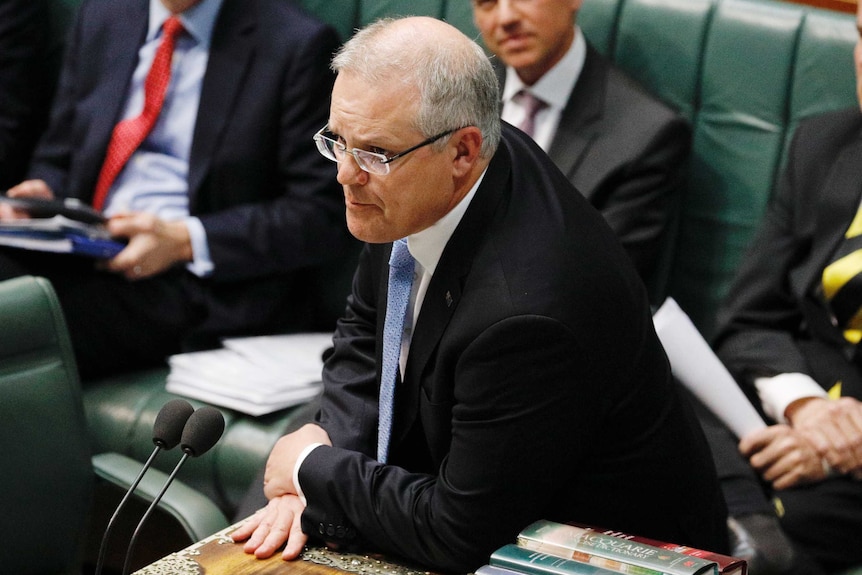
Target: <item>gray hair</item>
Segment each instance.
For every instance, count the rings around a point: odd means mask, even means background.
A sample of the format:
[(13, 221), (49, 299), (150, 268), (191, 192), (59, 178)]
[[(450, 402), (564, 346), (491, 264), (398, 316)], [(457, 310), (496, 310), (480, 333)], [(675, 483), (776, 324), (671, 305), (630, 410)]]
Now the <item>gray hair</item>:
[[(498, 146), (501, 129), (498, 82), (489, 60), (480, 46), (464, 36), (463, 42), (442, 38), (430, 42), (412, 35), (402, 27), (393, 33), (392, 27), (400, 20), (388, 18), (377, 21), (358, 31), (334, 56), (330, 67), (337, 73), (349, 72), (372, 84), (396, 81), (419, 91), (419, 105), (414, 127), (427, 137), (465, 126), (477, 126), (484, 136), (480, 156), (490, 158)], [(446, 145), (445, 140), (437, 145)]]

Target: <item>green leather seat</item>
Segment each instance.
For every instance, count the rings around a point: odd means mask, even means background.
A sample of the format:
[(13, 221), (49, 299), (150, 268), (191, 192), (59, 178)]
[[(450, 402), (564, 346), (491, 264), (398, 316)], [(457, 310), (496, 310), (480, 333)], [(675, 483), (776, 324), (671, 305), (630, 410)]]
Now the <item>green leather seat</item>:
[(73, 573), (80, 569), (93, 486), (89, 445), (77, 372), (63, 316), (53, 290), (46, 280), (24, 277), (0, 283), (0, 436), (2, 443), (2, 473), (0, 477), (0, 523), (4, 541), (0, 548), (0, 572), (20, 575)]

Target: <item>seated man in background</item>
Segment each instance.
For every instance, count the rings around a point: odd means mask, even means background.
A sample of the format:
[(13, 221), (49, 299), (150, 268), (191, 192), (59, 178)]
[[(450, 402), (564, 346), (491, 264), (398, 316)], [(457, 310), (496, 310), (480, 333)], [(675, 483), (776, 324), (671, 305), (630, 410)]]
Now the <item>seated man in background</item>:
[[(341, 250), (349, 239), (343, 216), (343, 199), (326, 160), (318, 155), (311, 137), (325, 120), (333, 77), (327, 63), (340, 42), (335, 31), (283, 0), (85, 0), (80, 8), (67, 50), (50, 128), (38, 148), (27, 180), (8, 191), (9, 197), (74, 198), (103, 210), (112, 235), (129, 241), (119, 255), (95, 265), (86, 259), (10, 249), (0, 251), (0, 278), (29, 273), (48, 277), (59, 294), (83, 378), (162, 362), (170, 353), (216, 345), (220, 337), (310, 329), (314, 292), (308, 272)], [(6, 205), (0, 216), (8, 218), (28, 215)]]
[(502, 87), (502, 118), (528, 132), (574, 185), (603, 215), (632, 259), (642, 278), (651, 286), (657, 272), (663, 235), (668, 226), (676, 190), (682, 179), (692, 137), (687, 122), (621, 72), (591, 46), (575, 23), (583, 0), (472, 0), (474, 20), (488, 49), (497, 56), (497, 70)]
[(682, 400), (654, 329), (644, 286), (610, 228), (527, 135), (500, 121), (498, 81), (482, 48), (451, 26), (432, 17), (380, 21), (358, 32), (334, 58), (335, 79), (329, 120), (316, 137), (321, 153), (337, 163), (351, 233), (365, 242), (346, 312), (335, 331), (334, 348), (323, 369), (324, 389), (317, 421), (281, 438), (270, 455), (263, 484), (269, 503), (232, 534), (249, 552), (266, 558), (286, 543), (283, 558), (296, 558), (309, 536), (340, 546), (380, 551), (435, 571), (469, 572), (485, 563), (493, 550), (511, 541), (534, 519), (575, 520), (718, 551), (727, 551), (726, 514), (707, 446), (689, 405)]
[[(862, 383), (862, 356), (859, 343), (862, 335), (862, 266), (860, 260), (862, 237), (862, 116), (858, 107), (809, 119), (799, 126), (790, 149), (787, 164), (779, 185), (718, 318), (720, 327), (714, 344), (717, 354), (773, 424), (741, 439), (737, 449), (748, 461), (751, 478), (736, 472), (725, 488), (731, 516), (742, 517), (762, 509), (766, 498), (757, 479), (762, 481), (773, 500), (781, 528), (798, 552), (813, 559), (827, 574), (862, 564)], [(862, 107), (862, 37), (856, 44), (855, 57), (859, 102)], [(737, 453), (732, 442), (718, 457), (729, 458)], [(862, 27), (862, 4), (856, 17)], [(815, 568), (795, 572), (816, 573)]]
[(25, 176), (29, 160), (38, 139), (47, 124), (51, 100), (55, 89), (63, 42), (62, 33), (53, 37), (51, 10), (62, 10), (54, 0), (0, 0), (0, 192), (17, 183)]

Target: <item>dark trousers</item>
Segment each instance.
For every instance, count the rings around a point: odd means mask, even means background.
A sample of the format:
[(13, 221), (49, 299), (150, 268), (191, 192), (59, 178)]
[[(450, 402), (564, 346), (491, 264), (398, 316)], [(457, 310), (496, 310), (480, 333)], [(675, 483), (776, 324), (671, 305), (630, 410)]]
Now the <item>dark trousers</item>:
[(195, 287), (187, 272), (177, 269), (152, 279), (131, 282), (116, 274), (98, 270), (93, 259), (65, 254), (54, 254), (12, 249), (0, 249), (0, 280), (27, 275), (43, 276), (52, 283), (64, 314), (82, 379), (162, 364), (168, 355), (179, 352), (190, 329), (202, 320), (203, 310), (195, 304)]

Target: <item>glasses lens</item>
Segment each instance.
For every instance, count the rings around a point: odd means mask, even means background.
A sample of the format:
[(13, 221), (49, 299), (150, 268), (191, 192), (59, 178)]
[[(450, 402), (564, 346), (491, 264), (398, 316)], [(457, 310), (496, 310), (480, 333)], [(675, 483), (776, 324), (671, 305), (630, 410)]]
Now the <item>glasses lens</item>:
[(319, 153), (328, 159), (337, 162), (338, 158), (335, 151), (338, 147), (337, 142), (319, 133), (314, 136), (314, 137)]
[(368, 172), (380, 175), (386, 175), (389, 171), (389, 165), (386, 156), (379, 154), (355, 148), (352, 152), (360, 168)]

